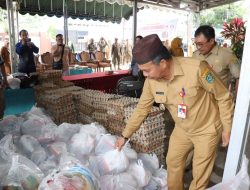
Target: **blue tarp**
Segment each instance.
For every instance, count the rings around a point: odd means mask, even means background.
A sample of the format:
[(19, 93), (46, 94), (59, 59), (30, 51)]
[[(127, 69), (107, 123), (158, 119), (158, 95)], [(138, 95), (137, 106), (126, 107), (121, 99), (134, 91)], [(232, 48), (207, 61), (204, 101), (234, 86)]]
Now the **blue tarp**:
[(20, 114), (24, 112), (29, 111), (35, 103), (34, 93), (33, 88), (28, 88), (24, 89), (11, 89), (5, 90), (5, 107), (4, 116), (16, 114)]

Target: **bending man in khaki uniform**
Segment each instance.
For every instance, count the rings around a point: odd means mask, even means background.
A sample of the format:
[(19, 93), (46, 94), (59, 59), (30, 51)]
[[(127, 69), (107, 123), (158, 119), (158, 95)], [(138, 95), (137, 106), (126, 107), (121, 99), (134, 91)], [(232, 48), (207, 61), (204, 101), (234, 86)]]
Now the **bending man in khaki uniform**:
[(232, 77), (236, 80), (235, 87), (235, 96), (237, 95), (238, 81), (240, 73), (240, 66), (236, 57), (230, 48), (220, 47), (215, 41), (215, 32), (213, 28), (213, 27), (206, 25), (201, 25), (195, 32), (195, 42), (197, 49), (193, 54), (193, 57), (198, 59), (207, 61), (212, 68), (218, 75), (221, 79), (226, 87), (229, 88), (231, 80)]
[(146, 37), (139, 41), (135, 46), (133, 50), (133, 55), (138, 64), (140, 69), (147, 78), (145, 82), (142, 95), (135, 111), (129, 121), (120, 138), (116, 141), (116, 146), (121, 149), (125, 142), (139, 127), (150, 111), (154, 101), (164, 105), (170, 112), (175, 122), (175, 128), (170, 138), (167, 158), (168, 182), (168, 190), (183, 190), (183, 175), (185, 167), (185, 162), (189, 152), (194, 148), (193, 167), (193, 180), (190, 186), (190, 190), (201, 190), (206, 188), (213, 168), (217, 147), (222, 137), (223, 146), (227, 146), (229, 142), (232, 121), (233, 109), (233, 102), (229, 92), (218, 77), (205, 61), (201, 61), (190, 58), (172, 57), (157, 35), (153, 34)]

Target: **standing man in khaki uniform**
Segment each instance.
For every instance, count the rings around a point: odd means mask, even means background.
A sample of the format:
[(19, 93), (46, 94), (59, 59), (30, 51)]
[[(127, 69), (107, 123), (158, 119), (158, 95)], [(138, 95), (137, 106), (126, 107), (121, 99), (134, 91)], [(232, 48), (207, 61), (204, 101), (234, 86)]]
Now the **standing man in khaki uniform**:
[(233, 109), (233, 103), (232, 98), (229, 92), (218, 77), (205, 61), (190, 58), (172, 57), (157, 35), (153, 34), (146, 37), (139, 41), (135, 46), (133, 50), (133, 55), (138, 64), (140, 69), (147, 78), (145, 82), (142, 95), (135, 111), (129, 121), (120, 138), (116, 141), (116, 148), (121, 149), (125, 142), (139, 127), (150, 111), (154, 101), (164, 105), (170, 112), (175, 122), (175, 128), (170, 138), (167, 158), (168, 182), (168, 190), (183, 190), (183, 175), (185, 168), (185, 162), (188, 154), (192, 149), (194, 150), (193, 165), (193, 180), (190, 186), (189, 190), (202, 190), (206, 188), (211, 174), (215, 159), (217, 147), (222, 137), (223, 146), (227, 146), (229, 142), (232, 121)]
[(221, 79), (226, 87), (229, 88), (231, 79), (232, 77), (236, 80), (235, 83), (235, 95), (237, 95), (238, 82), (240, 73), (240, 66), (236, 57), (232, 51), (231, 50), (231, 49), (219, 46), (215, 41), (215, 32), (213, 28), (213, 27), (206, 25), (201, 25), (195, 32), (195, 42), (197, 49), (193, 54), (193, 57), (198, 59), (207, 61), (212, 68), (218, 75)]

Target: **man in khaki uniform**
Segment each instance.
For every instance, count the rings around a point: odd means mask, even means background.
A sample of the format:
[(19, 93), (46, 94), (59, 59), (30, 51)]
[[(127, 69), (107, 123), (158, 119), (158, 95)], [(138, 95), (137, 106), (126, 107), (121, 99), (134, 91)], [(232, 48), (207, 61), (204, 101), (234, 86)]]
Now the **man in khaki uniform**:
[(211, 174), (215, 158), (217, 147), (222, 137), (223, 146), (227, 146), (229, 142), (232, 121), (233, 109), (233, 102), (229, 92), (218, 77), (205, 61), (189, 58), (172, 57), (157, 35), (153, 34), (146, 37), (139, 41), (135, 46), (133, 50), (133, 55), (138, 64), (140, 69), (147, 78), (145, 82), (142, 95), (135, 111), (129, 121), (120, 138), (116, 141), (116, 148), (121, 149), (125, 142), (139, 127), (150, 111), (154, 101), (164, 105), (170, 112), (175, 122), (175, 128), (170, 138), (168, 153), (167, 157), (168, 185), (169, 190), (183, 190), (183, 175), (185, 167), (185, 162), (189, 152), (194, 148), (193, 167), (193, 180), (190, 186), (190, 190), (201, 190), (206, 188)]
[(235, 90), (235, 94), (237, 91), (239, 75), (240, 75), (240, 66), (236, 57), (230, 48), (220, 47), (215, 41), (215, 32), (213, 28), (213, 27), (206, 25), (201, 25), (195, 32), (195, 43), (197, 47), (197, 50), (193, 53), (193, 57), (198, 59), (207, 61), (212, 68), (218, 75), (221, 79), (227, 88), (229, 88), (231, 78), (237, 79), (236, 80)]

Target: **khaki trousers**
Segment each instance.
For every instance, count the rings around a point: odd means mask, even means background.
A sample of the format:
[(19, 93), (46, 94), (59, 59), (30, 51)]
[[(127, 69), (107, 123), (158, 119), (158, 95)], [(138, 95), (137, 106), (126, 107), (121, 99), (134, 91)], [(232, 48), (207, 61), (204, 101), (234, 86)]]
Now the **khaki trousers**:
[(201, 135), (191, 135), (187, 133), (182, 129), (178, 127), (175, 128), (170, 138), (167, 159), (166, 158), (167, 163), (168, 179), (167, 177), (168, 185), (168, 190), (184, 190), (183, 183), (183, 177), (185, 169), (186, 161), (188, 155), (191, 150), (194, 150), (193, 163), (193, 179), (189, 188), (189, 190), (204, 190), (208, 184), (210, 176), (212, 172), (215, 160), (217, 148), (221, 138), (222, 126), (217, 126), (217, 130), (213, 133), (206, 134), (205, 132)]

